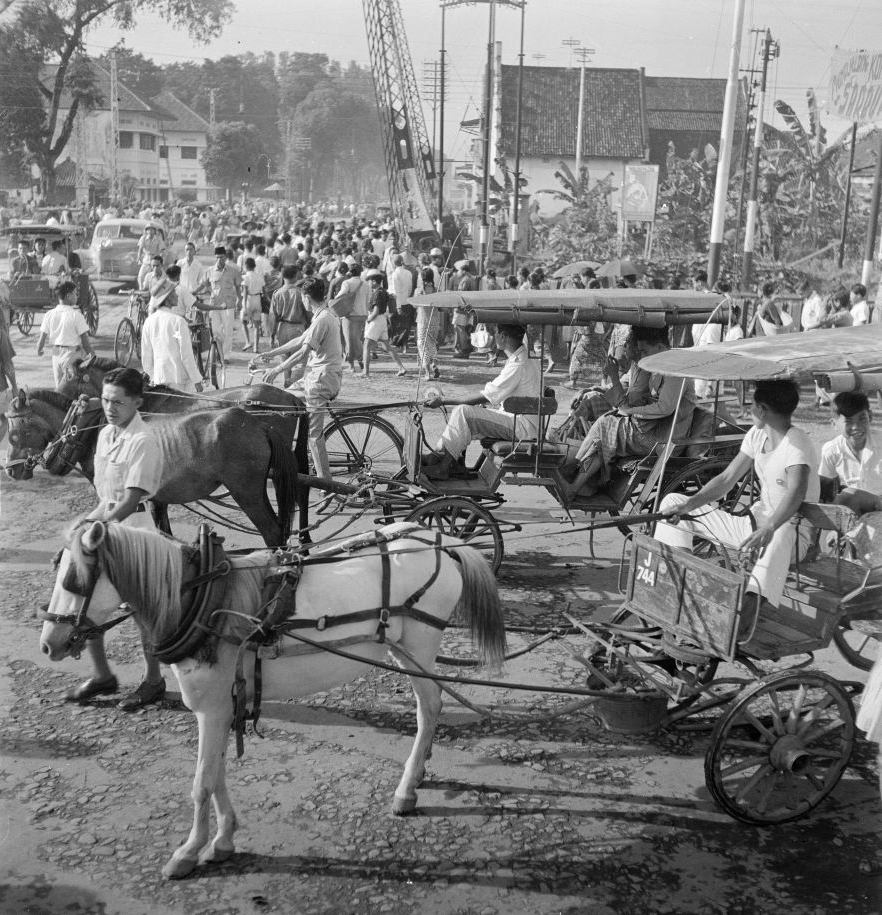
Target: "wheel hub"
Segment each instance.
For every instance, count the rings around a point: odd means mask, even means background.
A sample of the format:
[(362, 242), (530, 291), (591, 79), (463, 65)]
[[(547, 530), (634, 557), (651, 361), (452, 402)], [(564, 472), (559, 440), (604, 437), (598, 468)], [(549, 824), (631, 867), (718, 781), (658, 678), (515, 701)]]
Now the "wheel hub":
[(811, 756), (800, 738), (795, 735), (785, 735), (777, 740), (770, 752), (770, 762), (778, 771), (800, 774), (810, 765)]

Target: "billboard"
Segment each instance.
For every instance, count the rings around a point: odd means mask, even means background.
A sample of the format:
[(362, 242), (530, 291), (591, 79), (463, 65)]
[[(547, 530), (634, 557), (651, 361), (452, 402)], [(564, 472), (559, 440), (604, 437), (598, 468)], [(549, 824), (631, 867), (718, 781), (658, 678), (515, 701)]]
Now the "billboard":
[(659, 166), (654, 164), (627, 164), (624, 171), (624, 183), (622, 191), (622, 206), (621, 215), (623, 220), (641, 222), (654, 222), (658, 187), (659, 171)]
[(882, 51), (851, 51), (836, 48), (832, 59), (828, 106), (829, 113), (843, 119), (861, 124), (870, 123), (882, 119)]

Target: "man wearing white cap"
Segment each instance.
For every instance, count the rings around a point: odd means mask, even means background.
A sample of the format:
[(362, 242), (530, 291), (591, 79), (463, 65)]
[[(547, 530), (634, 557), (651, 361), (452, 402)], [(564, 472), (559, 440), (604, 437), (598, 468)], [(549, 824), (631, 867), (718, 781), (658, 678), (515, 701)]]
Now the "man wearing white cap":
[(150, 300), (150, 313), (142, 326), (141, 359), (143, 368), (153, 384), (164, 384), (186, 393), (202, 392), (202, 378), (195, 361), (188, 324), (183, 317), (171, 309), (176, 303), (176, 287), (170, 279)]

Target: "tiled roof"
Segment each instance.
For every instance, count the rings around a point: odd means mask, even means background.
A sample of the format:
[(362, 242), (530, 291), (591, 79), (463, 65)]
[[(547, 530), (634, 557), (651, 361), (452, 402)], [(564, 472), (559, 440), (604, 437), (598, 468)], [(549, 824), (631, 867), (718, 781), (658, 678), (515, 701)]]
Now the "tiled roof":
[[(646, 146), (641, 109), (641, 73), (635, 69), (605, 69), (589, 67), (586, 71), (582, 153), (586, 157), (625, 158), (643, 158)], [(580, 74), (579, 68), (524, 67), (521, 148), (522, 155), (540, 157), (575, 156)], [(518, 78), (518, 67), (502, 65), (502, 142), (506, 155), (514, 155)]]
[(169, 91), (165, 91), (151, 100), (151, 105), (163, 122), (167, 129), (179, 131), (208, 132), (210, 128), (209, 123)]
[[(151, 112), (151, 107), (123, 84), (119, 80), (119, 107), (121, 111)], [(110, 72), (94, 61), (89, 61), (95, 75), (97, 87), (103, 99), (103, 108), (110, 109)], [(44, 83), (51, 87), (58, 65), (47, 65), (44, 69)], [(60, 106), (63, 109), (70, 108), (72, 101), (70, 93), (65, 89), (62, 94)]]
[[(644, 76), (644, 86), (648, 125), (651, 130), (697, 132), (720, 132), (726, 85), (726, 79), (666, 77)], [(736, 116), (736, 126), (744, 123), (745, 99), (743, 90), (739, 92)]]

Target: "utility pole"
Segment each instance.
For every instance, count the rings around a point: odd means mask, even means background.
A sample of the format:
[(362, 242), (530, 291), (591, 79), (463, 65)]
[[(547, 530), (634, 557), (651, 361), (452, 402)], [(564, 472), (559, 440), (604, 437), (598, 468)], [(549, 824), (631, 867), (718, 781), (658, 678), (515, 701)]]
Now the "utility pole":
[(882, 198), (882, 133), (880, 133), (874, 176), (868, 224), (861, 281), (863, 285), (868, 286), (872, 274), (873, 262), (873, 252), (878, 223), (880, 204), (880, 198)]
[(520, 39), (518, 61), (518, 83), (516, 112), (514, 182), (510, 234), (511, 272), (516, 274), (517, 258), (517, 248), (519, 237), (519, 214), (521, 171), (521, 147), (524, 59), (525, 14), (526, 0), (522, 0), (521, 7)]
[(580, 60), (580, 72), (579, 95), (577, 122), (576, 151), (575, 150), (576, 176), (577, 184), (581, 182), (582, 156), (583, 135), (585, 92), (586, 63), (589, 56), (595, 54), (595, 48), (578, 48), (573, 52)]
[(745, 0), (736, 0), (729, 68), (725, 97), (718, 159), (710, 236), (708, 266), (708, 281), (711, 286), (716, 282), (719, 272), (725, 223), (728, 183), (732, 152), (732, 146), (739, 80), (739, 64), (745, 8)]
[(210, 127), (214, 127), (216, 123), (216, 100), (215, 98), (217, 89), (213, 88), (209, 88), (209, 121)]
[(442, 18), (441, 23), (441, 47), (439, 57), (439, 91), (440, 95), (439, 104), (438, 157), (439, 162), (437, 170), (437, 203), (436, 230), (439, 241), (443, 241), (442, 227), (443, 223), (443, 198), (445, 167), (444, 162), (444, 130), (446, 90), (445, 78), (446, 72), (446, 48), (445, 44), (446, 6), (442, 5), (441, 10)]
[[(285, 138), (284, 152), (285, 172), (285, 197), (286, 203), (290, 205), (291, 199), (290, 190), (291, 192), (291, 149), (292, 139), (291, 120), (287, 118), (284, 122)], [(268, 176), (272, 182), (271, 176)]]
[(747, 211), (745, 229), (742, 280), (743, 288), (748, 289), (751, 283), (754, 253), (758, 203), (758, 177), (763, 137), (764, 102), (767, 84), (768, 63), (780, 53), (779, 43), (773, 40), (768, 28), (763, 39), (761, 80), (758, 94)]
[(839, 246), (837, 260), (837, 265), (840, 270), (843, 266), (847, 234), (847, 229), (850, 206), (852, 185), (852, 173), (854, 169), (854, 165), (857, 131), (858, 126), (857, 122), (852, 122), (851, 141), (844, 204)]
[(482, 277), (487, 263), (492, 252), (492, 240), (489, 229), (489, 200), (491, 152), (490, 147), (492, 118), (494, 57), (496, 16), (495, 0), (490, 0), (489, 7), (488, 37), (485, 90), (482, 131), (483, 143), (483, 164), (481, 214), (479, 248), (478, 277)]
[(111, 123), (110, 170), (111, 175), (110, 186), (110, 193), (111, 203), (120, 199), (121, 195), (118, 157), (119, 151), (119, 91), (117, 57), (115, 51), (111, 51), (110, 57), (111, 71), (110, 85)]

